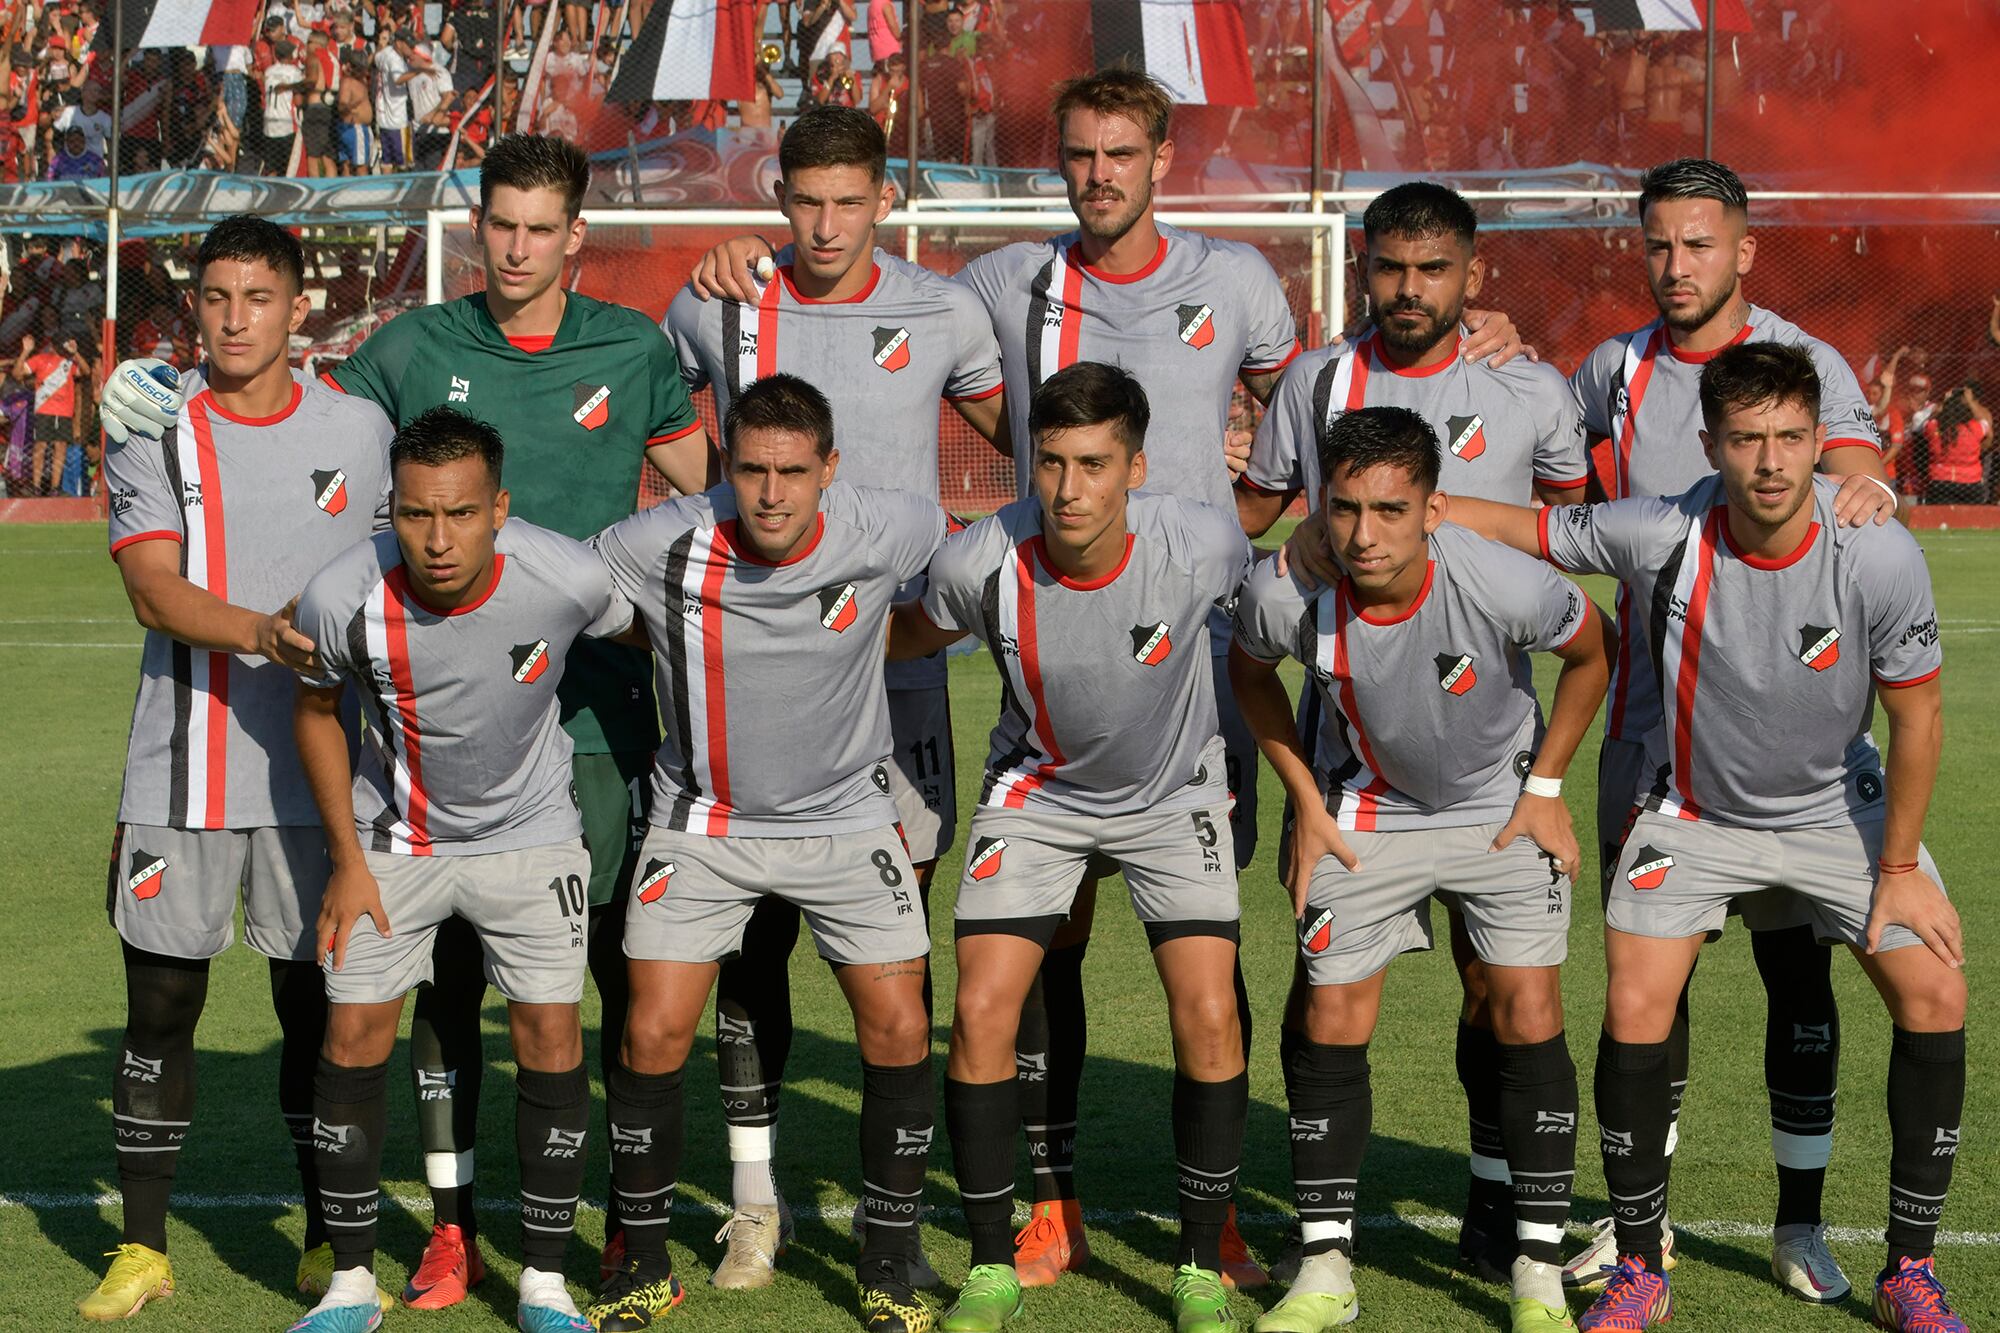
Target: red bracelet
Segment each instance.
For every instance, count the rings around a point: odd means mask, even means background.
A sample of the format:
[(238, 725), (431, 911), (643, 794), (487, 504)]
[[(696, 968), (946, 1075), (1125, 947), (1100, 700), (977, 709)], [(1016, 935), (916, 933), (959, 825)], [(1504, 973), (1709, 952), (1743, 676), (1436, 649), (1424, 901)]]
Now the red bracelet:
[(1916, 871), (1919, 867), (1917, 862), (1904, 863), (1892, 863), (1878, 859), (1878, 868), (1882, 873), (1893, 874), (1906, 873)]

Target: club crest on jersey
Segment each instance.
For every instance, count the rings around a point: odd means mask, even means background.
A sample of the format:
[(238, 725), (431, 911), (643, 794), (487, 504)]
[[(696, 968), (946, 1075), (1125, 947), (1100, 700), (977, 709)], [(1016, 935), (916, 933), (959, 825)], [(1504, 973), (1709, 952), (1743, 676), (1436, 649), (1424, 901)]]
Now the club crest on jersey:
[(1173, 650), (1168, 622), (1161, 621), (1149, 626), (1144, 625), (1134, 626), (1131, 631), (1134, 658), (1143, 665), (1154, 666), (1166, 660)]
[(910, 355), (909, 351), (910, 333), (906, 327), (889, 328), (876, 326), (872, 331), (874, 345), (873, 360), (879, 367), (891, 373), (901, 370), (909, 364)]
[(168, 866), (167, 858), (134, 848), (130, 854), (128, 865), (127, 884), (130, 891), (137, 900), (149, 900), (157, 896), (163, 887), (164, 873)]
[(1453, 456), (1468, 461), (1476, 459), (1482, 455), (1486, 447), (1482, 416), (1476, 413), (1470, 416), (1449, 416), (1448, 421), (1448, 449)]
[(586, 430), (595, 430), (608, 422), (611, 391), (608, 385), (579, 382), (574, 387), (574, 404), (573, 419)]
[(1643, 845), (1639, 851), (1637, 858), (1631, 868), (1627, 871), (1626, 878), (1637, 890), (1650, 890), (1660, 887), (1675, 864), (1674, 858), (1649, 845)]
[(973, 854), (967, 865), (967, 872), (970, 878), (977, 881), (990, 880), (1001, 868), (1003, 854), (1007, 844), (1005, 838), (981, 838), (976, 843)]
[(836, 633), (842, 632), (854, 623), (858, 614), (855, 585), (848, 583), (837, 587), (831, 586), (819, 590), (818, 597), (822, 612), (820, 619), (822, 626)]
[(1300, 923), (1299, 936), (1302, 949), (1309, 954), (1321, 954), (1330, 944), (1334, 912), (1331, 908), (1322, 910), (1315, 916)]
[(643, 904), (654, 903), (664, 896), (670, 879), (677, 867), (675, 863), (654, 858), (648, 861), (635, 886), (638, 901)]
[(1438, 671), (1440, 687), (1455, 697), (1462, 697), (1476, 685), (1477, 677), (1473, 665), (1473, 656), (1466, 654), (1439, 653), (1434, 659)]
[(1179, 339), (1197, 350), (1211, 345), (1214, 337), (1213, 310), (1208, 304), (1182, 304), (1177, 306), (1176, 311)]
[(547, 639), (539, 639), (531, 643), (516, 645), (510, 651), (513, 678), (517, 683), (534, 684), (545, 673), (549, 660), (549, 645)]
[(1840, 631), (1836, 628), (1822, 627), (1808, 624), (1801, 629), (1800, 660), (1815, 672), (1822, 672), (1838, 662)]
[(311, 474), (315, 505), (330, 516), (337, 516), (343, 512), (348, 502), (348, 494), (344, 470), (336, 468), (329, 470), (315, 470)]

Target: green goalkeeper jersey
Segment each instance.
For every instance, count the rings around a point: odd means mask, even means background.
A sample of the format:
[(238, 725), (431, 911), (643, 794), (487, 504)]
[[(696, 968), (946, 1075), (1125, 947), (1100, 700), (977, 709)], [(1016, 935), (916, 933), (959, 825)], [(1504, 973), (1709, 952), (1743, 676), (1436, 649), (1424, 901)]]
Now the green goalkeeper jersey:
[[(322, 377), (335, 388), (379, 403), (399, 427), (435, 405), (451, 406), (498, 427), (506, 444), (504, 478), (516, 517), (585, 540), (634, 511), (646, 448), (700, 428), (673, 345), (657, 324), (635, 310), (570, 293), (559, 328), (546, 346), (512, 344), (490, 315), (483, 293), (409, 311), (380, 328), (349, 359)], [(647, 654), (628, 646), (588, 640), (577, 643), (559, 692), (562, 722), (580, 754), (652, 749), (660, 737)]]

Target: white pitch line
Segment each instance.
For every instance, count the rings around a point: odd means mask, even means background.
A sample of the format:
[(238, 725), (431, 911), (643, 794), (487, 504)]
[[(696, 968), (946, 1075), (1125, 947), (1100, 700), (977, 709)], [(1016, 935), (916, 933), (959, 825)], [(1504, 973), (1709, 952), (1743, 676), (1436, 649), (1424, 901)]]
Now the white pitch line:
[(132, 618), (128, 616), (108, 618), (38, 618), (0, 619), (0, 625), (66, 625), (129, 624), (133, 623)]
[[(119, 1194), (15, 1192), (0, 1194), (0, 1209), (55, 1210), (95, 1210), (119, 1205)], [(300, 1208), (301, 1196), (281, 1194), (192, 1194), (174, 1196), (173, 1209), (206, 1210)], [(1378, 1231), (1411, 1228), (1438, 1234), (1456, 1234), (1462, 1223), (1458, 1216), (1414, 1212), (1406, 1215), (1379, 1213), (1358, 1217), (1361, 1229)], [(1673, 1219), (1675, 1232), (1710, 1240), (1768, 1239), (1771, 1229), (1769, 1224), (1735, 1220), (1687, 1220)], [(1145, 1210), (1084, 1209), (1085, 1221), (1102, 1226), (1122, 1226), (1140, 1222), (1161, 1226), (1178, 1226), (1177, 1216)], [(792, 1211), (800, 1219), (847, 1223), (855, 1209), (856, 1201), (836, 1199), (832, 1203), (795, 1205)], [(1978, 1247), (2000, 1246), (2000, 1231), (1946, 1231), (1938, 1233), (1939, 1245)], [(1845, 1244), (1879, 1243), (1882, 1229), (1878, 1226), (1829, 1226), (1825, 1232), (1829, 1240)], [(677, 1201), (677, 1211), (723, 1216), (729, 1209), (720, 1202), (685, 1198)], [(384, 1201), (410, 1213), (427, 1214), (432, 1201), (426, 1196), (386, 1195)], [(1279, 1212), (1242, 1212), (1238, 1220), (1253, 1226), (1289, 1225), (1292, 1215)], [(517, 1199), (481, 1198), (477, 1205), (482, 1212), (507, 1213), (519, 1211)], [(603, 1202), (583, 1199), (579, 1211), (603, 1212)], [(1579, 1221), (1570, 1224), (1573, 1234), (1590, 1235), (1590, 1227)], [(956, 1215), (956, 1207), (940, 1206), (931, 1210), (933, 1215)], [(1029, 1212), (1017, 1206), (1015, 1221), (1026, 1221)]]
[(0, 641), (0, 648), (47, 649), (123, 649), (130, 650), (143, 648), (143, 641), (110, 642), (34, 641)]

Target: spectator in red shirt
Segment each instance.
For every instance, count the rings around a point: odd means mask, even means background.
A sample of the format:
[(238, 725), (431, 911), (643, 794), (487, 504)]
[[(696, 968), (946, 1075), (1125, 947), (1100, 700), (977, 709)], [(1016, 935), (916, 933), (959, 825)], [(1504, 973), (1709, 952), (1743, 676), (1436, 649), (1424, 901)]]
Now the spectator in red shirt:
[(1988, 498), (1985, 471), (1986, 457), (1992, 445), (1993, 417), (1968, 383), (1947, 394), (1936, 414), (1923, 427), (1929, 448), (1930, 464), (1925, 499), (1930, 504), (1985, 504)]
[(24, 335), (13, 373), (18, 378), (34, 384), (31, 461), (28, 475), (29, 495), (58, 495), (67, 465), (69, 450), (75, 442), (76, 385), (89, 382), (90, 366), (74, 338), (64, 339), (59, 347), (52, 343), (56, 321), (54, 308), (43, 309), (44, 342), (31, 335)]

